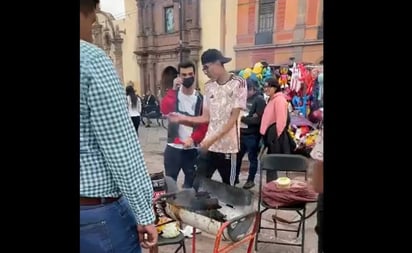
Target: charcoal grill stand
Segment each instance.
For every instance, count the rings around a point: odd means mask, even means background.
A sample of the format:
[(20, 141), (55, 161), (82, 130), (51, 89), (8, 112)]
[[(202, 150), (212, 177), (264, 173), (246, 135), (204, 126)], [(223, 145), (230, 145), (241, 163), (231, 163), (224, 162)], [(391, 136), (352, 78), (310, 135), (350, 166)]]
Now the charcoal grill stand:
[[(252, 253), (253, 248), (259, 223), (259, 215), (257, 211), (255, 211), (248, 214), (246, 214), (233, 220), (224, 222), (218, 231), (215, 240), (214, 244), (213, 253), (228, 253), (244, 244), (248, 243), (247, 253)], [(225, 229), (229, 227), (232, 223), (237, 221), (243, 218), (250, 218), (250, 216), (254, 218), (253, 230), (249, 233), (239, 241), (233, 242), (221, 248), (222, 235), (223, 237)], [(193, 227), (192, 236), (192, 253), (196, 253), (196, 229), (197, 228)], [(150, 253), (159, 253), (158, 247), (157, 245), (150, 249)]]
[[(223, 208), (219, 210), (228, 216), (228, 220), (224, 222), (216, 220), (202, 214), (184, 209), (166, 201), (165, 214), (176, 221), (184, 223), (193, 226), (192, 237), (192, 253), (196, 253), (196, 229), (202, 230), (203, 232), (216, 235), (214, 243), (213, 253), (228, 253), (242, 245), (248, 243), (247, 253), (251, 253), (253, 249), (254, 243), (258, 229), (260, 216), (258, 211), (254, 210), (253, 205), (253, 195), (250, 191), (238, 188), (208, 179), (204, 178), (201, 182), (199, 189), (209, 193), (228, 207), (228, 209)], [(178, 193), (169, 193), (162, 196), (164, 200), (172, 196), (176, 197), (180, 194)], [(229, 243), (224, 246), (221, 245), (222, 239), (226, 239)], [(185, 200), (187, 195), (184, 194), (179, 196)], [(157, 247), (150, 252), (157, 253)]]
[[(249, 243), (247, 250), (247, 253), (251, 253), (253, 249), (254, 243), (259, 222), (258, 212), (255, 211), (250, 213), (232, 220), (224, 222), (220, 228), (217, 234), (215, 239), (213, 253), (225, 253), (230, 252), (238, 247), (243, 244)], [(230, 226), (234, 222), (236, 222), (244, 218), (251, 218), (252, 216), (254, 219), (254, 223), (253, 228), (250, 233), (249, 233), (243, 238), (239, 241), (231, 243), (223, 247), (221, 245), (222, 237), (226, 228)], [(196, 229), (197, 228), (193, 227), (192, 236), (192, 253), (196, 253)]]
[[(251, 253), (253, 248), (255, 238), (259, 223), (259, 213), (253, 209), (253, 194), (249, 191), (222, 184), (222, 183), (204, 179), (202, 185), (202, 189), (220, 200), (224, 206), (219, 210), (228, 216), (228, 220), (223, 222), (190, 210), (178, 207), (170, 203), (166, 204), (165, 213), (171, 218), (175, 220), (193, 226), (192, 237), (192, 253), (196, 253), (196, 228), (208, 234), (216, 235), (214, 244), (213, 253), (224, 253), (229, 252), (243, 244), (249, 243), (247, 253)], [(222, 246), (222, 239), (225, 239), (229, 242), (228, 245)]]

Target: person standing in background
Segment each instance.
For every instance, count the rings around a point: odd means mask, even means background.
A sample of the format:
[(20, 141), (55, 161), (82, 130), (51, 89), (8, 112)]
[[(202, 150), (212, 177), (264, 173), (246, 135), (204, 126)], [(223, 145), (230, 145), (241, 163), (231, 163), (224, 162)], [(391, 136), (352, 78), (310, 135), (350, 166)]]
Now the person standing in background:
[(128, 106), (129, 116), (130, 116), (134, 126), (137, 134), (138, 134), (139, 124), (140, 126), (140, 117), (142, 109), (142, 103), (140, 99), (136, 94), (134, 89), (133, 86), (127, 86), (126, 89), (127, 102)]
[[(166, 174), (176, 181), (181, 170), (183, 170), (185, 176), (184, 181), (183, 188), (192, 188), (196, 170), (196, 165), (198, 154), (197, 146), (201, 143), (206, 133), (208, 127), (207, 123), (199, 124), (192, 126), (186, 126), (181, 124), (170, 122), (168, 126), (167, 143), (164, 153), (164, 166)], [(203, 97), (199, 92), (195, 90), (195, 65), (191, 62), (183, 62), (178, 65), (179, 76), (173, 80), (173, 88), (169, 90), (161, 102), (160, 107), (162, 114), (167, 115), (173, 112), (177, 112), (189, 116), (198, 116), (202, 114), (203, 106)]]
[(255, 186), (254, 182), (258, 167), (258, 156), (261, 136), (259, 132), (261, 120), (265, 107), (266, 103), (264, 99), (260, 94), (257, 82), (249, 78), (247, 81), (248, 94), (247, 103), (247, 109), (241, 117), (240, 130), (240, 150), (237, 155), (236, 179), (236, 183), (239, 183), (239, 177), (243, 158), (246, 152), (248, 153), (249, 165), (249, 173), (248, 178), (243, 187), (245, 189), (249, 189)]
[(146, 94), (143, 98), (143, 107), (144, 113), (147, 118), (147, 120), (146, 127), (150, 127), (152, 123), (153, 122), (149, 119), (152, 117), (157, 115), (159, 110), (158, 100), (156, 98), (152, 93), (150, 89), (148, 90), (147, 90)]

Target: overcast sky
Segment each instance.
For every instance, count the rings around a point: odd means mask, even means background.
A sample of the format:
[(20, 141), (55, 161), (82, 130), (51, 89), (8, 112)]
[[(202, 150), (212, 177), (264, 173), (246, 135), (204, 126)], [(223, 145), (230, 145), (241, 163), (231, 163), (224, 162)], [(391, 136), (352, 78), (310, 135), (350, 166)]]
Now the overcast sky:
[(108, 12), (112, 14), (116, 19), (122, 18), (123, 17), (125, 13), (124, 6), (124, 1), (122, 0), (100, 0), (100, 6), (102, 11)]

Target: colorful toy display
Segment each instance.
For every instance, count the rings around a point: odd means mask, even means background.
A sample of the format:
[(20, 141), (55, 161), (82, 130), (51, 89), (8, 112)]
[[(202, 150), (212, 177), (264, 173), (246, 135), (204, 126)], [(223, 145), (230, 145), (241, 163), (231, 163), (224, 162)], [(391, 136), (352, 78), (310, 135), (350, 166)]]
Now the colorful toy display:
[(292, 68), (290, 69), (291, 71), (290, 86), (290, 90), (296, 92), (300, 91), (301, 87), (300, 73), (299, 68), (298, 68), (296, 63), (294, 61)]
[[(305, 66), (304, 64), (294, 62), (291, 68), (287, 65), (280, 66), (277, 74), (279, 82), (290, 103), (289, 106), (289, 111), (291, 114), (291, 123), (288, 129), (289, 133), (297, 144), (297, 148), (296, 152), (308, 156), (314, 145), (319, 132), (318, 126), (319, 122), (318, 118), (315, 112), (311, 116), (311, 107), (312, 103), (316, 102), (318, 106), (314, 110), (322, 106), (323, 94), (323, 73), (319, 70), (317, 66)], [(240, 71), (239, 75), (246, 79), (250, 78), (257, 81), (262, 87), (266, 79), (274, 76), (273, 71), (268, 65), (262, 62), (256, 62), (253, 66)]]
[(301, 116), (296, 115), (292, 116), (292, 120), (288, 130), (289, 133), (292, 137), (295, 142), (297, 147), (295, 152), (310, 157), (310, 152), (313, 148), (315, 144), (316, 139), (319, 133), (319, 130), (316, 125), (309, 121), (305, 118)]
[(308, 107), (309, 97), (308, 95), (304, 95), (300, 96), (299, 95), (295, 95), (292, 99), (292, 101), (291, 102), (294, 109), (294, 110), (298, 111), (301, 116), (306, 117), (307, 117), (309, 112)]
[(272, 77), (273, 77), (273, 75), (270, 66), (266, 63), (260, 62), (258, 62), (254, 64), (253, 68), (248, 67), (240, 71), (238, 75), (244, 78), (244, 79), (248, 79), (249, 78), (256, 81), (259, 85), (262, 88), (266, 79)]
[(287, 65), (282, 65), (284, 66), (281, 66), (279, 71), (280, 75), (279, 79), (278, 80), (279, 84), (280, 84), (282, 89), (284, 89), (288, 87), (289, 86), (290, 76), (288, 74), (289, 69)]

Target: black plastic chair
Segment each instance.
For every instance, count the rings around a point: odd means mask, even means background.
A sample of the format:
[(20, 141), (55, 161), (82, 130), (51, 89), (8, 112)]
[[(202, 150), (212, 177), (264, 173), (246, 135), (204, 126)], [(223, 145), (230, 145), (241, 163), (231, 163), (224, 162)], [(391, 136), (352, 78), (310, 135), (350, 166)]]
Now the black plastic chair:
[[(175, 251), (175, 253), (179, 252), (179, 250), (183, 249), (183, 253), (186, 253), (185, 239), (186, 239), (183, 233), (181, 231), (178, 236), (174, 238), (163, 238), (163, 237), (159, 235), (158, 240), (157, 246), (159, 247), (169, 245), (179, 245), (179, 246)], [(171, 177), (165, 176), (165, 183), (166, 193), (173, 193), (177, 191), (178, 191), (178, 189), (176, 183)]]
[[(270, 178), (270, 176), (277, 172), (299, 172), (304, 173), (305, 179), (307, 181), (307, 174), (308, 162), (307, 158), (301, 155), (291, 154), (267, 154), (262, 156), (261, 161), (260, 183), (259, 188), (259, 202), (258, 206), (259, 218), (259, 225), (256, 237), (255, 246), (255, 250), (258, 251), (258, 243), (267, 243), (294, 246), (301, 246), (301, 252), (304, 253), (306, 208), (306, 203), (304, 203), (292, 206), (271, 207), (262, 200), (263, 174), (265, 170), (267, 173), (267, 182), (271, 181), (275, 178)], [(275, 210), (296, 211), (300, 218), (297, 222), (299, 223), (297, 230), (287, 229), (282, 229), (278, 228), (276, 219), (273, 219), (274, 223), (274, 228), (262, 227), (261, 222), (262, 214), (270, 209)], [(278, 231), (295, 232), (297, 233), (298, 238), (301, 231), (302, 233), (301, 243), (291, 243), (267, 241), (259, 240), (259, 233), (261, 229), (274, 230), (276, 238)], [(264, 209), (260, 209), (262, 205)]]
[(160, 236), (158, 238), (158, 242), (157, 244), (159, 247), (169, 245), (179, 245), (179, 246), (175, 251), (175, 253), (179, 252), (180, 249), (184, 250), (183, 251), (183, 253), (186, 253), (185, 238), (185, 237), (181, 231), (179, 235), (180, 236), (173, 238), (168, 239)]

